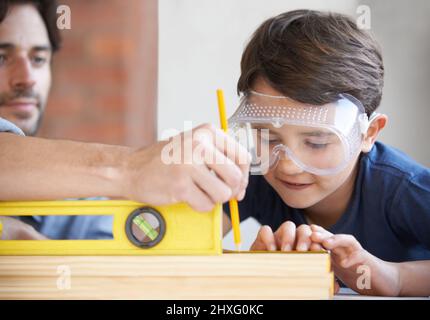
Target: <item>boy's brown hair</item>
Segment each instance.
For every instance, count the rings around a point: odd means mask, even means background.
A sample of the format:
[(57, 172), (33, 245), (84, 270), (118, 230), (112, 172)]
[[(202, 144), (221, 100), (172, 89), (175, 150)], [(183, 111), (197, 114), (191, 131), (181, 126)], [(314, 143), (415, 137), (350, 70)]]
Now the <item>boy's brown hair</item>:
[(379, 106), (382, 95), (384, 69), (381, 52), (378, 44), (367, 32), (360, 30), (350, 18), (344, 15), (335, 13), (327, 13), (309, 10), (297, 10), (284, 13), (267, 20), (255, 31), (242, 56), (241, 67), (241, 75), (237, 85), (238, 93), (244, 93), (251, 89), (254, 81), (258, 77), (262, 77), (275, 89), (285, 95), (299, 102), (315, 104), (322, 104), (335, 101), (339, 93), (348, 93), (361, 101), (369, 116)]

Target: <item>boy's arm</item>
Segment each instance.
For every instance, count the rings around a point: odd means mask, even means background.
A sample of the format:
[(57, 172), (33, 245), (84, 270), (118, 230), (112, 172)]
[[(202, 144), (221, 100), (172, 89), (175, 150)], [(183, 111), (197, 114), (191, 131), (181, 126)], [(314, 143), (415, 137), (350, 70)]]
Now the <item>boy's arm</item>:
[(418, 261), (406, 262), (398, 263), (397, 266), (399, 270), (400, 288), (400, 296), (430, 296), (430, 261)]

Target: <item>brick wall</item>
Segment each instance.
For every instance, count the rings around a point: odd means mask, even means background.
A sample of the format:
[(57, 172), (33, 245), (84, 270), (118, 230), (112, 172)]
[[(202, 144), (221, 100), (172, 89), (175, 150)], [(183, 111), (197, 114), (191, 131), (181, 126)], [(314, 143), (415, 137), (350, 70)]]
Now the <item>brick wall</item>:
[(63, 49), (54, 57), (53, 70), (53, 84), (44, 120), (38, 136), (53, 138), (60, 138), (116, 144), (145, 145), (154, 141), (156, 134), (157, 33), (157, 0), (60, 0), (59, 3), (70, 5), (72, 22), (71, 30), (63, 30)]

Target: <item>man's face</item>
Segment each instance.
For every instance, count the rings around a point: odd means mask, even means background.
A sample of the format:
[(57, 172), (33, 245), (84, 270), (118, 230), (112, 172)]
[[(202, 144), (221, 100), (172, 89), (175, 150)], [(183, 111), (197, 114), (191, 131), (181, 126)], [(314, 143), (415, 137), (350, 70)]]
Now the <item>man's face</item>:
[(50, 67), (51, 55), (51, 47), (46, 27), (37, 9), (31, 4), (12, 6), (8, 14), (0, 26), (0, 117), (10, 121), (19, 127), (28, 135), (34, 135), (38, 129), (46, 104), (47, 98), (51, 83), (51, 71)]

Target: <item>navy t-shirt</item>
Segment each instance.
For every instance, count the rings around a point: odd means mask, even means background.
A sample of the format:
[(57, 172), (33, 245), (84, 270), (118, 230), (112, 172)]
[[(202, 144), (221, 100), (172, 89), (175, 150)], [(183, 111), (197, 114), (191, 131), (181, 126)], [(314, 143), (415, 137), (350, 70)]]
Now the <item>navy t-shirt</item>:
[[(337, 222), (328, 229), (332, 233), (352, 234), (368, 252), (386, 261), (397, 262), (416, 260), (430, 260), (430, 170), (416, 162), (403, 153), (378, 141), (369, 153), (360, 155), (359, 168), (352, 197), (346, 211)], [(245, 199), (239, 203), (240, 216), (242, 221), (249, 217), (253, 217), (263, 225), (269, 225), (274, 231), (285, 221), (290, 220), (298, 226), (307, 223), (302, 210), (289, 207), (269, 184), (263, 176), (250, 176)], [(224, 211), (229, 214), (228, 205), (224, 205)]]

